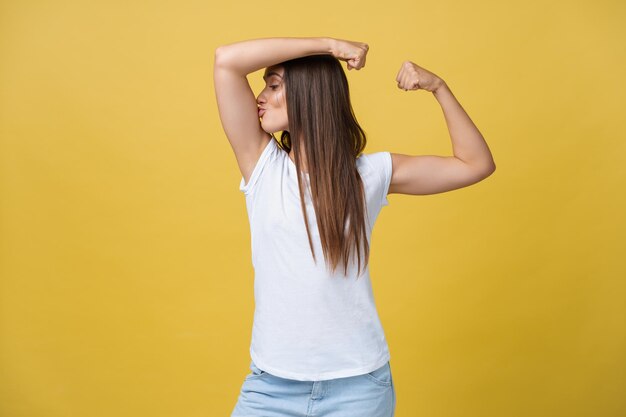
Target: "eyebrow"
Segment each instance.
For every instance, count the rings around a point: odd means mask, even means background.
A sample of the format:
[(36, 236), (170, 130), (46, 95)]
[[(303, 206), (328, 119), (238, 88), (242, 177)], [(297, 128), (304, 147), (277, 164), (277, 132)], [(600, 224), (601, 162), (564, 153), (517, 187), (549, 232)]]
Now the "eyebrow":
[(263, 75), (263, 79), (266, 80), (272, 76), (275, 75), (281, 78), (282, 78), (281, 75), (276, 72), (272, 71), (269, 71), (267, 74)]

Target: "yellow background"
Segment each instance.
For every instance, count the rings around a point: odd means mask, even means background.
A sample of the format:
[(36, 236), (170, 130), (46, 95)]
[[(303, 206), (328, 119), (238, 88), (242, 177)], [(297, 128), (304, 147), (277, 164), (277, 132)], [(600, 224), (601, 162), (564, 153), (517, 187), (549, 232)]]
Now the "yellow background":
[[(219, 45), (252, 38), (326, 36), (369, 43), (366, 68), (347, 72), (356, 116), (368, 135), (367, 152), (452, 155), (451, 143), (440, 106), (430, 92), (398, 90), (395, 78), (403, 60), (410, 60), (443, 78), (487, 140), (498, 168), (487, 180), (460, 190), (429, 196), (389, 195), (390, 205), (381, 212), (372, 240), (371, 274), (379, 313), (389, 344), (399, 417), (616, 417), (626, 415), (625, 152), (625, 2), (461, 1), (403, 2), (223, 2), (179, 1), (157, 2), (2, 1), (0, 7), (0, 409), (1, 417), (209, 417), (230, 415), (249, 365), (249, 346), (253, 313), (253, 273), (244, 196), (238, 189), (241, 174), (218, 117), (212, 77), (214, 50)], [(261, 71), (248, 77), (256, 95), (262, 87)]]

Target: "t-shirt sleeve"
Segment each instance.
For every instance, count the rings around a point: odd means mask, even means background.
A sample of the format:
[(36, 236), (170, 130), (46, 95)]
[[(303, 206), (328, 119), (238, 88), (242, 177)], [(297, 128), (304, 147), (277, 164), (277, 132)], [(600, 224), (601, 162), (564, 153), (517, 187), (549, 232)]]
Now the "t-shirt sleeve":
[(254, 168), (247, 184), (245, 182), (245, 178), (242, 176), (240, 183), (239, 189), (246, 195), (250, 194), (261, 177), (265, 167), (273, 155), (277, 146), (275, 140), (276, 139), (270, 139), (268, 143), (262, 152)]
[(378, 180), (376, 190), (381, 207), (389, 204), (387, 197), (392, 175), (392, 161), (390, 152), (378, 152), (367, 155), (367, 160), (369, 163), (371, 168), (374, 172), (375, 178)]
[(381, 152), (382, 156), (382, 167), (381, 171), (382, 179), (382, 194), (381, 205), (385, 206), (389, 204), (387, 197), (388, 192), (392, 176), (392, 161), (390, 152)]

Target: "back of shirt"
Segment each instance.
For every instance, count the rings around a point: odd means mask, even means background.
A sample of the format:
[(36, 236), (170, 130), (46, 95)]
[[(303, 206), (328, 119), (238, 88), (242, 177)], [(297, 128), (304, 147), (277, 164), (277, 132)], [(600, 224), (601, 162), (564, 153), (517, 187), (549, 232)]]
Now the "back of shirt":
[[(251, 358), (259, 368), (280, 377), (304, 381), (313, 381), (346, 377), (368, 373), (384, 365), (390, 358), (388, 347), (375, 305), (368, 266), (357, 280), (358, 264), (354, 256), (345, 278), (342, 264), (331, 274), (326, 267), (314, 208), (307, 186), (303, 183), (309, 227), (317, 261), (312, 256), (301, 206), (295, 165), (285, 150), (281, 149), (275, 139), (270, 139), (255, 167), (247, 184), (241, 178), (240, 189), (245, 195), (251, 234), (252, 263), (255, 271), (254, 287), (255, 309), (250, 350)], [(355, 162), (363, 183), (367, 201), (366, 220), (367, 240), (371, 243), (371, 232), (382, 207), (388, 205), (387, 195), (392, 173), (391, 156), (388, 151), (361, 155)], [(308, 173), (302, 179), (308, 182)]]

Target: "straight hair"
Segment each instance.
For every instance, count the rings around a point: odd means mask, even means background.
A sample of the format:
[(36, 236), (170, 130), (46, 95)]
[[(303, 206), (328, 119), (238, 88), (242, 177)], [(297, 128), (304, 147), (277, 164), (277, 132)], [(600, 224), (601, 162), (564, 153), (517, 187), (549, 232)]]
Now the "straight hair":
[(285, 90), (289, 131), (283, 131), (280, 138), (280, 147), (288, 152), (293, 150), (302, 210), (313, 260), (317, 262), (309, 228), (309, 223), (305, 203), (301, 168), (302, 153), (306, 158), (310, 185), (309, 189), (317, 220), (323, 254), (328, 268), (333, 274), (340, 263), (344, 266), (344, 277), (347, 276), (348, 264), (356, 257), (358, 261), (358, 278), (361, 274), (361, 257), (364, 256), (363, 273), (369, 261), (369, 248), (365, 219), (367, 207), (363, 183), (356, 166), (356, 159), (364, 150), (367, 142), (366, 134), (357, 121), (350, 100), (348, 81), (339, 60), (331, 55), (310, 55), (278, 63), (284, 68), (283, 83)]

